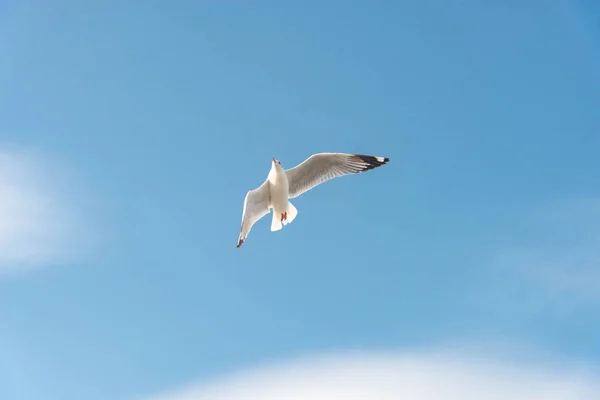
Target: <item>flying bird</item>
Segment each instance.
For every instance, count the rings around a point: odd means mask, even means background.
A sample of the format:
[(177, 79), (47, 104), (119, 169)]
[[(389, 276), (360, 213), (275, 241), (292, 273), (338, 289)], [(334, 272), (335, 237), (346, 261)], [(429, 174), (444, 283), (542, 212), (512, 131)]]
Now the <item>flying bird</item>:
[(237, 249), (244, 243), (253, 225), (273, 209), (273, 215), (271, 225), (271, 231), (277, 231), (295, 219), (298, 213), (297, 208), (288, 200), (297, 197), (316, 186), (334, 178), (346, 175), (359, 173), (379, 167), (387, 163), (390, 158), (357, 154), (335, 153), (319, 153), (311, 156), (302, 163), (286, 171), (280, 161), (273, 158), (270, 171), (265, 182), (255, 189), (248, 192), (245, 196), (240, 234), (237, 245)]

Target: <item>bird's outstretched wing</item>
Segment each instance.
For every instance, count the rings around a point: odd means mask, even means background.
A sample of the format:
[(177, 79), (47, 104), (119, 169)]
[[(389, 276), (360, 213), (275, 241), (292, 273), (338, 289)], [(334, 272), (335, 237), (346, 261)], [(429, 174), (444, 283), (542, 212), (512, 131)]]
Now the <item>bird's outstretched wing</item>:
[(294, 198), (322, 183), (334, 178), (350, 174), (354, 174), (380, 167), (388, 162), (389, 158), (356, 154), (334, 153), (319, 153), (311, 156), (302, 163), (297, 166), (286, 171), (289, 184), (289, 198)]
[(241, 230), (237, 245), (237, 249), (242, 245), (254, 224), (269, 212), (270, 202), (270, 187), (267, 179), (262, 185), (255, 189), (248, 192), (245, 198), (241, 226)]

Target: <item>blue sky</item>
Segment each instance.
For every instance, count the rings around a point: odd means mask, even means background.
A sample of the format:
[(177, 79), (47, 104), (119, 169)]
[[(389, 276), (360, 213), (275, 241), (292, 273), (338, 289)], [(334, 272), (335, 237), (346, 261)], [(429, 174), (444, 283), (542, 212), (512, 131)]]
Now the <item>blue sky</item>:
[[(116, 2), (0, 1), (0, 212), (4, 225), (0, 236), (0, 398), (9, 400), (131, 400), (170, 392), (278, 360), (346, 351), (397, 351), (497, 344), (553, 354), (553, 358), (592, 365), (600, 364), (600, 252), (600, 159), (600, 5), (591, 1), (428, 1), (272, 2)], [(295, 200), (299, 218), (278, 233), (269, 232), (270, 216), (256, 223), (242, 249), (235, 249), (245, 193), (264, 181), (273, 156), (292, 168), (315, 151), (363, 153), (391, 157), (391, 163), (376, 171), (332, 181)]]

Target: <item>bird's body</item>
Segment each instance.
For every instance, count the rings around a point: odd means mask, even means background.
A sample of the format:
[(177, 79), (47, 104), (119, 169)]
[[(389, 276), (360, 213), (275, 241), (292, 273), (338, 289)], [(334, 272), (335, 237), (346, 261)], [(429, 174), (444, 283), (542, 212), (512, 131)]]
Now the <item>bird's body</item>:
[(312, 156), (299, 165), (286, 171), (280, 161), (273, 159), (268, 177), (262, 185), (255, 189), (248, 192), (245, 199), (242, 219), (241, 230), (237, 245), (238, 249), (242, 245), (254, 224), (273, 209), (273, 214), (271, 226), (271, 231), (276, 231), (281, 229), (283, 225), (290, 223), (296, 218), (298, 211), (289, 199), (294, 198), (324, 182), (339, 176), (357, 173), (376, 168), (387, 163), (389, 158), (373, 156), (339, 153), (320, 153)]
[(269, 184), (270, 196), (270, 201), (269, 208), (273, 208), (273, 216), (271, 228), (271, 231), (281, 230), (282, 224), (286, 224), (292, 221), (287, 219), (287, 215), (290, 204), (289, 199), (289, 182), (285, 171), (278, 163), (273, 163), (274, 166), (269, 173), (267, 180)]

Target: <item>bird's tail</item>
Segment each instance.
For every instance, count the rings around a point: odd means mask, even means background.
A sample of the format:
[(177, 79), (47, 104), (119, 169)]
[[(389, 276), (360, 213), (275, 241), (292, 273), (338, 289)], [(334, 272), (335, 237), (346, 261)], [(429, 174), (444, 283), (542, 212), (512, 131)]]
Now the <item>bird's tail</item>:
[(281, 215), (273, 210), (272, 216), (271, 231), (277, 231), (281, 229), (282, 229)]
[(284, 225), (292, 222), (296, 217), (298, 213), (298, 212), (294, 205), (290, 202), (288, 202), (288, 206), (287, 217), (283, 222)]
[(277, 231), (283, 228), (282, 226), (292, 222), (297, 216), (298, 212), (294, 205), (288, 202), (287, 212), (282, 215), (281, 213), (273, 211), (272, 221), (271, 226), (271, 231)]

